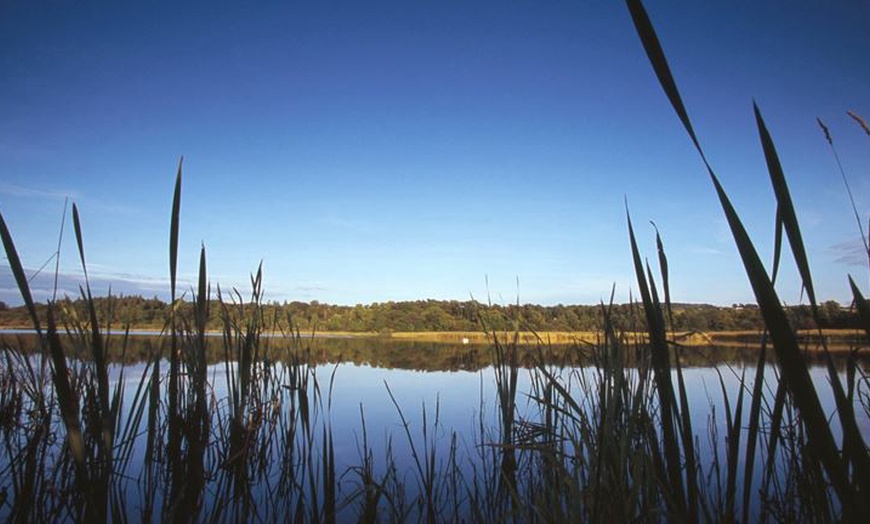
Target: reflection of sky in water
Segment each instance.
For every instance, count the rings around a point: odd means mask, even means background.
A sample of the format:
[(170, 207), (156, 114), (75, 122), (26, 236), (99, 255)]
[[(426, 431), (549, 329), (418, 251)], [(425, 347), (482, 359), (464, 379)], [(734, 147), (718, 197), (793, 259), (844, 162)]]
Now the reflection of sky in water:
[[(384, 448), (386, 439), (391, 435), (393, 439), (393, 449), (400, 457), (407, 443), (399, 414), (389, 396), (386, 385), (390, 388), (410, 427), (412, 436), (422, 442), (423, 412), (425, 407), (431, 438), (437, 407), (440, 429), (434, 434), (446, 445), (450, 431), (455, 430), (460, 436), (460, 445), (473, 446), (479, 442), (478, 428), (481, 411), (487, 428), (494, 428), (498, 420), (494, 373), (491, 367), (478, 371), (430, 372), (377, 368), (366, 365), (340, 364), (316, 366), (315, 372), (325, 401), (333, 372), (330, 419), (334, 433), (337, 459), (349, 465), (358, 463), (357, 439), (361, 439), (360, 405), (363, 410), (370, 444), (377, 457)], [(754, 379), (756, 368), (750, 365), (733, 364), (707, 368), (695, 367), (684, 369), (684, 376), (694, 431), (698, 438), (700, 455), (709, 457), (713, 449), (708, 434), (711, 414), (715, 411), (717, 429), (722, 440), (727, 430), (720, 375), (729, 398), (731, 410), (735, 410), (740, 376), (744, 371), (748, 388)], [(809, 370), (827, 414), (834, 413), (834, 402), (825, 366), (813, 366)], [(517, 405), (519, 412), (525, 412), (533, 370), (520, 369)], [(209, 366), (209, 377), (218, 399), (226, 395), (225, 366), (221, 364)], [(129, 403), (137, 388), (144, 364), (126, 366), (126, 395)], [(861, 407), (856, 405), (860, 428), (865, 436), (870, 436), (870, 421)], [(767, 367), (768, 394), (772, 397), (776, 386), (772, 367)], [(743, 417), (748, 417), (751, 399), (748, 392), (744, 396)], [(839, 423), (834, 415), (830, 420), (835, 436), (839, 439)], [(118, 366), (112, 366), (112, 378), (117, 377)]]
[[(367, 365), (339, 364), (317, 366), (314, 370), (326, 403), (332, 376), (331, 406), (328, 417), (334, 438), (337, 471), (340, 476), (347, 468), (361, 464), (362, 424), (360, 418), (360, 405), (363, 409), (376, 475), (385, 470), (387, 442), (391, 438), (392, 453), (407, 482), (415, 485), (411, 452), (399, 414), (387, 391), (388, 385), (408, 423), (418, 453), (423, 453), (423, 415), (425, 406), (429, 442), (435, 444), (437, 461), (444, 468), (452, 430), (457, 433), (460, 468), (467, 473), (474, 467), (480, 443), (495, 440), (498, 420), (494, 370), (490, 367), (480, 371), (430, 372), (378, 368)], [(724, 442), (727, 430), (720, 375), (733, 412), (736, 406), (740, 376), (744, 373), (749, 388), (755, 376), (756, 366), (737, 363), (730, 365), (721, 364), (716, 367), (690, 367), (683, 371), (703, 477), (708, 473), (713, 453), (717, 453), (724, 466), (726, 449)], [(817, 387), (823, 407), (829, 415), (834, 413), (834, 404), (825, 366), (812, 366), (809, 371)], [(532, 417), (535, 411), (526, 409), (534, 370), (519, 369), (517, 410)], [(143, 363), (125, 367), (125, 397), (128, 407), (145, 368)], [(224, 364), (209, 366), (209, 377), (217, 400), (225, 398), (227, 389)], [(744, 398), (741, 446), (745, 447), (746, 430), (751, 401), (748, 390)], [(857, 410), (860, 428), (865, 438), (870, 437), (870, 420), (859, 404)], [(774, 369), (766, 367), (767, 395), (772, 399), (776, 387)], [(718, 440), (711, 443), (709, 432), (714, 411)], [(831, 416), (831, 426), (836, 439), (841, 440), (837, 416)], [(116, 384), (119, 366), (113, 365), (111, 369), (112, 384)], [(481, 416), (489, 433), (481, 438), (479, 426)], [(143, 450), (136, 449), (134, 464), (143, 460)], [(588, 378), (592, 378), (591, 367), (580, 371)], [(757, 464), (754, 486), (758, 486), (760, 470)], [(440, 425), (434, 428), (437, 407)], [(163, 363), (162, 372), (168, 372), (168, 365)]]

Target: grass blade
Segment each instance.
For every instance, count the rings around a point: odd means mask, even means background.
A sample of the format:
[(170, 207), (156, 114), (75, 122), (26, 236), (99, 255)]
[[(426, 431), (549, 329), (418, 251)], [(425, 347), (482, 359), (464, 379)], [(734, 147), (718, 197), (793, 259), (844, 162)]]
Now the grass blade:
[(170, 253), (170, 281), (172, 302), (175, 302), (177, 269), (178, 247), (179, 223), (180, 210), (182, 170), (183, 156), (179, 161), (175, 186), (171, 214), (169, 255)]
[(29, 287), (27, 278), (22, 266), (13, 240), (1, 213), (0, 214), (0, 233), (8, 261), (18, 288), (35, 329), (40, 336), (42, 332), (39, 319)]
[(82, 230), (77, 205), (73, 203), (72, 212), (75, 235), (85, 280), (86, 296), (85, 298), (89, 315), (91, 330), (91, 347), (98, 384), (98, 391), (103, 428), (103, 454), (110, 471), (111, 461), (111, 456), (114, 438), (114, 422), (111, 416), (111, 411), (109, 403), (109, 389), (107, 365), (105, 357), (105, 351), (94, 302), (91, 292), (85, 259)]
[(662, 276), (662, 284), (666, 308), (668, 315), (668, 319), (671, 327), (673, 330), (673, 316), (671, 304), (669, 278), (669, 272), (667, 256), (666, 255), (660, 233), (655, 223), (651, 221), (656, 233), (656, 240), (658, 256), (660, 268), (660, 272)]
[[(821, 326), (816, 298), (808, 261), (794, 207), (781, 165), (773, 142), (757, 104), (753, 103), (753, 108), (771, 180), (778, 203), (778, 209), (805, 289), (809, 298), (812, 314), (817, 326)], [(863, 493), (870, 493), (870, 460), (862, 437), (857, 425), (852, 405), (847, 398), (832, 358), (822, 336), (824, 353), (830, 381), (843, 431), (845, 456), (853, 463), (858, 474), (857, 480)]]
[(771, 281), (775, 284), (780, 265), (782, 244), (783, 232), (783, 222), (781, 213), (779, 207), (777, 207), (775, 221), (774, 256), (772, 270)]
[[(692, 128), (651, 23), (639, 0), (628, 0), (628, 5), (643, 45), (661, 84), (706, 166), (726, 217), (765, 322), (768, 328), (784, 378), (806, 425), (811, 453), (815, 453), (824, 466), (843, 506), (844, 515), (847, 520), (852, 520), (862, 513), (861, 502), (849, 480), (800, 350), (795, 335), (790, 326), (778, 297), (759, 257), (738, 215), (703, 153)], [(795, 239), (793, 249), (803, 248), (796, 227), (796, 222), (788, 224), (787, 209), (782, 209), (785, 229), (794, 228)], [(775, 187), (779, 192), (785, 187), (780, 184)], [(803, 283), (811, 285), (811, 281), (807, 278)], [(779, 198), (780, 205), (786, 200)]]
[(767, 341), (765, 336), (762, 341), (757, 363), (751, 398), (750, 412), (748, 422), (748, 429), (745, 460), (743, 492), (743, 522), (749, 522), (750, 499), (752, 491), (752, 486), (755, 457), (755, 453), (759, 432), (761, 409), (761, 405), (763, 398), (763, 383), (766, 358)]
[(805, 289), (813, 307), (815, 310), (816, 298), (807, 256), (793, 203), (778, 155), (771, 137), (757, 104), (753, 101), (753, 110), (764, 154), (772, 184), (777, 201), (777, 224), (782, 226), (786, 234)]
[(634, 24), (648, 58), (654, 69), (660, 84), (699, 153), (704, 156), (672, 74), (659, 40), (645, 8), (639, 0), (626, 0)]
[(858, 313), (862, 328), (867, 336), (870, 341), (870, 305), (858, 288), (851, 276), (849, 276), (849, 281)]
[(674, 426), (673, 414), (676, 408), (670, 374), (668, 349), (660, 307), (653, 300), (639, 253), (628, 209), (626, 207), (626, 213), (635, 272), (643, 304), (649, 336), (649, 342), (655, 374), (656, 384), (661, 406), (661, 418), (665, 451), (665, 460), (670, 485), (673, 492), (674, 509), (684, 519), (686, 509), (681, 472), (682, 468), (677, 437)]

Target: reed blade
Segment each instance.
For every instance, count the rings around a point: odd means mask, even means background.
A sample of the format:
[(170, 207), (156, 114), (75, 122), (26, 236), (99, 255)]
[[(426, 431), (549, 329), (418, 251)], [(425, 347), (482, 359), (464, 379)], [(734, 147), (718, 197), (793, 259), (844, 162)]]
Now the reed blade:
[(658, 227), (655, 223), (651, 221), (656, 233), (656, 241), (662, 284), (663, 291), (666, 309), (668, 314), (668, 319), (672, 330), (673, 328), (673, 315), (671, 303), (669, 272), (668, 262), (663, 243)]
[(753, 110), (760, 139), (771, 181), (777, 201), (777, 208), (778, 224), (781, 223), (787, 237), (804, 286), (813, 308), (815, 309), (816, 297), (808, 260), (794, 206), (777, 151), (757, 104), (753, 101)]
[(788, 322), (783, 308), (751, 240), (718, 179), (711, 173), (715, 187), (733, 235), (765, 323), (770, 333), (784, 379), (806, 424), (811, 451), (817, 453), (826, 470), (847, 514), (856, 515), (858, 502), (853, 489), (849, 482), (826, 418), (801, 353), (797, 339)]
[(676, 408), (670, 372), (668, 349), (660, 307), (654, 301), (644, 271), (629, 212), (626, 203), (626, 214), (636, 277), (643, 304), (649, 337), (649, 343), (655, 375), (655, 379), (661, 407), (661, 418), (665, 456), (665, 464), (673, 499), (672, 509), (682, 518), (686, 517), (686, 509), (679, 446), (674, 424), (673, 414)]
[(52, 306), (47, 309), (47, 339), (53, 366), (52, 375), (61, 415), (67, 432), (68, 444), (75, 464), (79, 482), (83, 483), (82, 486), (87, 486), (88, 478), (85, 460), (85, 445), (79, 418), (79, 404), (69, 380), (70, 372), (57, 330)]
[(783, 234), (783, 222), (781, 213), (779, 207), (777, 207), (775, 219), (774, 256), (772, 270), (771, 280), (775, 285), (780, 265)]
[(179, 160), (176, 179), (171, 213), (169, 253), (170, 257), (170, 281), (172, 302), (174, 303), (176, 294), (176, 284), (178, 249), (179, 226), (181, 191), (182, 170), (183, 156)]
[(870, 306), (857, 286), (851, 276), (848, 277), (850, 286), (862, 328), (867, 336), (867, 340), (870, 341)]
[(749, 522), (750, 499), (752, 491), (754, 465), (755, 461), (755, 452), (757, 444), (761, 417), (761, 405), (764, 393), (763, 388), (767, 343), (766, 334), (762, 341), (756, 367), (756, 372), (753, 384), (749, 417), (745, 459), (743, 493), (743, 522)]
[(80, 217), (76, 204), (73, 202), (72, 213), (75, 236), (84, 275), (86, 293), (85, 300), (87, 307), (91, 331), (91, 347), (97, 379), (98, 391), (103, 429), (103, 450), (104, 458), (111, 469), (111, 457), (114, 439), (114, 421), (111, 416), (112, 411), (109, 402), (109, 386), (107, 364), (105, 356), (105, 349), (97, 315), (95, 303), (93, 299), (89, 283)]
[(661, 86), (699, 153), (704, 156), (672, 74), (658, 37), (650, 20), (647, 12), (640, 0), (626, 0), (634, 24), (648, 58), (653, 67)]
[[(674, 109), (705, 164), (726, 217), (765, 322), (768, 328), (786, 382), (804, 421), (810, 441), (810, 451), (816, 454), (822, 462), (843, 506), (844, 514), (847, 519), (855, 519), (861, 512), (861, 503), (848, 479), (845, 469), (799, 348), (795, 335), (790, 326), (778, 297), (759, 257), (740, 219), (703, 152), (692, 127), (651, 22), (639, 0), (627, 0), (628, 6), (647, 55)], [(789, 224), (788, 209), (781, 209), (787, 234), (791, 227), (795, 236), (793, 250), (800, 251), (803, 245), (796, 228), (796, 222)], [(803, 283), (811, 285), (811, 279), (805, 278)], [(786, 200), (778, 198), (781, 206)], [(777, 190), (782, 191), (783, 187), (780, 183)]]
[(18, 288), (34, 327), (34, 328), (41, 337), (42, 332), (39, 319), (29, 286), (27, 278), (21, 263), (11, 235), (1, 213), (0, 214), (0, 233), (8, 261)]
[[(817, 326), (821, 325), (818, 307), (807, 256), (793, 203), (774, 144), (757, 104), (753, 103), (753, 109), (768, 169), (778, 204), (778, 210), (796, 263), (805, 289), (809, 298), (812, 314)], [(857, 479), (862, 491), (866, 493), (870, 492), (870, 460), (855, 418), (853, 406), (849, 403), (826, 343), (822, 337), (824, 354), (830, 381), (843, 431), (844, 443), (844, 453), (847, 459), (854, 464), (856, 471), (869, 473), (859, 475)]]

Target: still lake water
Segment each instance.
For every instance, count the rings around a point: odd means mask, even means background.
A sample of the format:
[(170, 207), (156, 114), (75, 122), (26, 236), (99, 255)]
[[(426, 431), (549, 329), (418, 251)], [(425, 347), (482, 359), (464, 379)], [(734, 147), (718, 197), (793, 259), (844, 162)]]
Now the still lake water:
[[(403, 456), (409, 451), (400, 415), (389, 394), (388, 386), (407, 421), (414, 439), (422, 438), (424, 410), (430, 434), (437, 408), (440, 424), (435, 434), (446, 446), (450, 432), (456, 431), (462, 445), (473, 447), (479, 444), (481, 420), (487, 429), (498, 426), (496, 382), (490, 347), (381, 339), (317, 337), (302, 342), (314, 363), (312, 367), (329, 402), (329, 421), (335, 437), (337, 470), (360, 463), (359, 445), (363, 413), (370, 443), (376, 458), (384, 449), (382, 443), (391, 437), (394, 455)], [(701, 457), (710, 456), (717, 448), (708, 437), (712, 413), (716, 415), (715, 425), (721, 439), (726, 431), (725, 410), (720, 376), (733, 411), (742, 374), (749, 389), (756, 373), (757, 348), (746, 346), (740, 348), (686, 348), (683, 355), (684, 376), (694, 431), (698, 435)], [(827, 370), (821, 363), (810, 364), (810, 372), (824, 407), (836, 437), (839, 432)], [(575, 371), (590, 378), (596, 371), (577, 356), (565, 358), (577, 349), (555, 347), (550, 357), (551, 369), (564, 374)], [(536, 368), (522, 368), (518, 376), (517, 411), (531, 417), (528, 399)], [(210, 383), (217, 399), (227, 395), (226, 369), (223, 363), (209, 366)], [(132, 396), (145, 364), (135, 363), (125, 365), (127, 379), (125, 390)], [(870, 421), (861, 405), (855, 405), (864, 439), (870, 439)], [(775, 388), (773, 366), (767, 366), (766, 375), (770, 396)], [(870, 394), (867, 383), (859, 382), (859, 393)], [(748, 416), (749, 391), (746, 392), (744, 416)], [(151, 350), (132, 348), (130, 354)], [(551, 363), (570, 361), (565, 367)], [(841, 371), (841, 379), (845, 385), (845, 374)], [(156, 339), (148, 339), (150, 344), (157, 344)], [(113, 365), (114, 375), (120, 367)]]
[[(444, 457), (454, 431), (461, 456), (473, 456), (481, 444), (493, 441), (498, 424), (496, 379), (490, 347), (397, 341), (386, 339), (349, 339), (325, 337), (300, 341), (311, 364), (309, 371), (316, 376), (328, 409), (321, 413), (321, 421), (327, 421), (334, 438), (336, 471), (340, 474), (362, 463), (361, 438), (363, 416), (376, 469), (382, 469), (386, 459), (388, 443), (399, 468), (407, 468), (409, 479), (413, 479), (411, 451), (402, 421), (403, 414), (414, 442), (421, 445), (425, 428), (440, 457)], [(725, 410), (720, 376), (733, 410), (742, 374), (750, 388), (755, 374), (757, 350), (749, 346), (742, 348), (684, 349), (684, 374), (694, 431), (697, 438), (702, 465), (710, 463), (715, 452), (724, 461)], [(125, 377), (123, 390), (129, 406), (146, 365), (140, 360), (166, 344), (165, 338), (131, 337), (122, 359), (126, 364), (115, 363), (110, 366), (110, 379), (114, 388), (122, 369)], [(596, 372), (574, 348), (554, 348), (547, 355), (549, 369), (556, 374), (592, 377)], [(215, 337), (209, 353), (209, 385), (215, 399), (226, 399), (228, 389), (225, 363), (221, 363), (220, 339)], [(539, 369), (522, 367), (518, 372), (517, 410), (520, 418), (535, 418), (534, 405), (529, 399)], [(833, 416), (834, 404), (825, 367), (814, 363), (809, 369), (826, 412)], [(285, 349), (278, 340), (267, 342), (263, 357), (276, 363), (276, 369), (281, 369), (280, 356)], [(870, 438), (870, 422), (864, 409), (856, 403), (860, 429), (866, 440)], [(14, 334), (16, 347), (35, 343), (32, 337)], [(769, 388), (776, 388), (771, 366), (765, 375)], [(869, 393), (866, 381), (860, 381), (858, 398)], [(835, 437), (840, 433), (836, 415), (830, 418)], [(472, 460), (459, 465), (466, 473), (476, 466)], [(134, 453), (134, 463), (145, 459), (140, 446)], [(714, 425), (720, 440), (714, 443), (708, 436)], [(120, 342), (113, 336), (112, 346), (120, 350)], [(748, 393), (743, 415), (748, 417)], [(481, 435), (481, 426), (491, 433)]]

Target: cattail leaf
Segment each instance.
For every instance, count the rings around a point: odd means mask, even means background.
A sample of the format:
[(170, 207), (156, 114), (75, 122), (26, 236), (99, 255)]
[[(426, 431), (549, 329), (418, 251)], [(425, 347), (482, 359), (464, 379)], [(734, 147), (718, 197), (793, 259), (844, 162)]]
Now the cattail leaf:
[(847, 513), (855, 516), (858, 511), (856, 494), (849, 482), (828, 424), (796, 339), (775, 290), (745, 229), (717, 177), (711, 173), (715, 187), (733, 235), (765, 323), (770, 333), (783, 376), (807, 427), (807, 432), (811, 448), (818, 454)]
[(870, 341), (870, 306), (850, 275), (848, 278), (853, 297), (861, 324), (861, 326)]
[(671, 303), (668, 262), (667, 258), (659, 230), (654, 222), (650, 221), (656, 232), (656, 242), (661, 276), (662, 274), (662, 283), (663, 291), (668, 318), (672, 330), (674, 324)]
[(92, 296), (87, 269), (80, 216), (77, 205), (73, 202), (72, 213), (75, 236), (85, 281), (85, 289), (82, 293), (87, 307), (91, 332), (91, 339), (90, 343), (97, 380), (100, 410), (103, 426), (103, 452), (106, 460), (110, 463), (114, 437), (114, 429), (115, 425), (109, 400), (110, 396), (110, 388), (108, 378), (107, 362), (105, 356), (105, 347), (99, 324), (95, 303)]
[(39, 320), (29, 286), (28, 281), (16, 249), (11, 235), (1, 213), (0, 214), (0, 233), (8, 261), (16, 283), (34, 327), (34, 328), (41, 337), (42, 332)]
[(727, 505), (726, 514), (730, 515), (734, 515), (734, 509), (738, 468), (741, 433), (743, 429), (741, 424), (743, 408), (745, 388), (745, 378), (746, 372), (744, 367), (741, 375), (738, 396), (735, 406), (733, 423), (734, 423), (727, 440), (728, 444), (728, 468), (726, 486), (726, 503)]
[(794, 207), (780, 161), (771, 137), (757, 104), (753, 102), (753, 109), (760, 138), (771, 181), (777, 201), (777, 215), (786, 234), (805, 289), (808, 295), (812, 308), (816, 309), (816, 297), (811, 275), (807, 256)]
[(87, 471), (85, 461), (85, 445), (79, 418), (79, 407), (78, 400), (70, 384), (69, 375), (66, 359), (57, 331), (52, 304), (47, 309), (47, 340), (52, 362), (52, 376), (59, 407), (66, 431), (68, 444), (81, 482), (87, 483)]
[(761, 416), (761, 404), (764, 397), (764, 376), (766, 360), (767, 339), (766, 332), (762, 339), (758, 359), (756, 365), (756, 371), (754, 379), (748, 426), (744, 473), (743, 498), (743, 522), (749, 522), (750, 499), (752, 492), (753, 475), (755, 459), (755, 452), (758, 439)]
[(672, 74), (659, 40), (647, 13), (645, 8), (639, 0), (626, 0), (634, 24), (648, 58), (657, 76), (661, 86), (699, 153), (704, 156)]
[[(867, 502), (859, 499), (847, 476), (845, 465), (841, 459), (796, 339), (772, 284), (744, 227), (712, 168), (705, 158), (689, 121), (652, 26), (639, 0), (628, 0), (628, 6), (646, 52), (662, 86), (705, 164), (728, 222), (763, 317), (771, 336), (784, 379), (801, 414), (810, 442), (810, 448), (821, 461), (842, 504), (845, 518), (852, 520), (862, 513)], [(784, 227), (796, 256), (802, 276), (813, 301), (815, 297), (796, 220), (790, 198), (786, 199), (784, 180), (774, 184), (783, 217)], [(771, 142), (764, 149), (770, 166), (774, 153)], [(761, 121), (760, 130), (764, 144), (766, 131)], [(776, 177), (777, 173), (772, 171), (771, 176)], [(636, 257), (635, 267), (640, 260)]]
[(209, 293), (207, 281), (206, 258), (206, 251), (204, 245), (201, 248), (198, 278), (198, 286), (196, 306), (197, 322), (197, 327), (198, 331), (203, 332), (208, 318)]
[(172, 301), (175, 302), (178, 249), (179, 226), (181, 193), (182, 167), (183, 159), (182, 156), (179, 161), (175, 186), (171, 214), (169, 255), (170, 253), (170, 281)]
[(783, 234), (783, 226), (782, 215), (778, 206), (777, 207), (775, 221), (774, 255), (771, 280), (775, 284), (780, 265)]
[(79, 255), (85, 277), (86, 286), (88, 282), (83, 243), (83, 238), (77, 205), (73, 202), (72, 211), (73, 223)]
[[(817, 326), (821, 324), (813, 283), (808, 261), (794, 207), (780, 161), (771, 137), (757, 104), (753, 102), (753, 109), (768, 169), (778, 204), (777, 208), (805, 289), (809, 298), (812, 314)], [(845, 393), (831, 356), (823, 339), (823, 346), (829, 377), (833, 391), (838, 413), (843, 429), (843, 438), (849, 444), (844, 450), (846, 457), (855, 464), (857, 471), (868, 471), (857, 479), (863, 492), (870, 492), (870, 461), (855, 419), (852, 406), (847, 401)]]
[(649, 337), (649, 344), (662, 413), (661, 417), (666, 466), (670, 483), (673, 490), (672, 510), (680, 514), (686, 514), (685, 498), (683, 490), (682, 466), (673, 415), (676, 407), (670, 374), (668, 348), (662, 320), (660, 307), (657, 309), (648, 285), (638, 248), (627, 204), (626, 213), (632, 254), (636, 276), (643, 304)]

